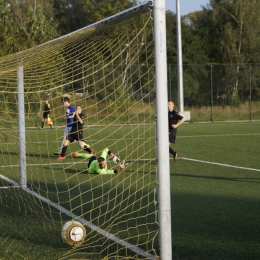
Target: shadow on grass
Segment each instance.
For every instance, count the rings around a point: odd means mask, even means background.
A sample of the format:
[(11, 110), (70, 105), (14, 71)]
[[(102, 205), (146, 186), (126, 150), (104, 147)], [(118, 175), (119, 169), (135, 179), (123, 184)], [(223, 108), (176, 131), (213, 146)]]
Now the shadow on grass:
[(172, 192), (171, 200), (172, 210), (172, 229), (173, 253), (174, 259), (253, 259), (260, 259), (260, 239), (259, 235), (260, 231), (260, 204), (259, 200), (247, 198), (230, 196), (227, 194), (213, 196), (208, 194), (190, 193), (183, 191)]

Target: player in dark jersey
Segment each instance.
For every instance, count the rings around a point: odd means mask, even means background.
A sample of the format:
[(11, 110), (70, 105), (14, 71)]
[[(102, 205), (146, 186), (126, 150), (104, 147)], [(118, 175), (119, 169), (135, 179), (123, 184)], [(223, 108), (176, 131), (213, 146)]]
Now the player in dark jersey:
[(92, 150), (89, 145), (84, 142), (83, 135), (84, 115), (82, 112), (82, 108), (81, 105), (77, 105), (76, 108), (74, 120), (72, 127), (68, 135), (67, 135), (62, 148), (60, 156), (56, 159), (58, 160), (62, 160), (66, 158), (65, 156), (67, 149), (68, 144), (71, 142), (77, 141), (80, 147), (86, 151), (90, 154), (94, 154), (93, 148)]
[[(40, 128), (42, 130), (44, 126), (45, 121), (47, 123), (48, 123), (48, 119), (50, 115), (50, 105), (48, 101), (48, 99), (46, 99), (45, 102), (43, 110), (42, 124)], [(53, 129), (53, 124), (49, 124), (51, 129)]]
[(172, 143), (174, 144), (176, 139), (177, 131), (177, 127), (184, 122), (184, 118), (180, 115), (174, 110), (174, 102), (172, 101), (168, 101), (168, 116), (169, 134), (169, 151), (173, 156), (173, 161), (175, 162), (177, 161), (178, 153), (171, 148), (170, 145)]

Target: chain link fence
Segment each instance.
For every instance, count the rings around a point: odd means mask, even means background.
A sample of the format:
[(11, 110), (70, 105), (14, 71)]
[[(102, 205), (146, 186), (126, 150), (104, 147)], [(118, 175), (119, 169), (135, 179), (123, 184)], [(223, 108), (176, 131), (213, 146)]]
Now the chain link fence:
[[(191, 117), (191, 121), (197, 122), (202, 121), (222, 121), (253, 120), (260, 120), (260, 64), (238, 64), (234, 65), (220, 64), (194, 64), (192, 65), (183, 65), (183, 80), (184, 102), (185, 111), (190, 111)], [(177, 65), (173, 64), (168, 64), (168, 87), (169, 99), (174, 101), (177, 108), (178, 96), (178, 90)]]

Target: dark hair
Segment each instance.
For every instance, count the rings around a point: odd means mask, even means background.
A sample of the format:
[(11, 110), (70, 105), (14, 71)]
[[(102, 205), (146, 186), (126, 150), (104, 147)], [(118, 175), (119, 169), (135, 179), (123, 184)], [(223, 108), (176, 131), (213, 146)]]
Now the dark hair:
[(69, 97), (63, 97), (63, 102), (67, 102), (65, 101), (69, 102), (70, 102), (70, 101)]
[(98, 160), (99, 163), (105, 161), (105, 159), (103, 157), (99, 157)]

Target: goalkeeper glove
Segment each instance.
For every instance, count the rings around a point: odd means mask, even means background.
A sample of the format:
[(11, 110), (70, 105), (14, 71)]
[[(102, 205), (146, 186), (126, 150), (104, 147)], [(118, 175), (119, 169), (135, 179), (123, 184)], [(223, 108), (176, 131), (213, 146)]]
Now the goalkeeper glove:
[(114, 154), (113, 160), (115, 163), (119, 163), (120, 161), (120, 159), (115, 155)]
[(120, 172), (124, 169), (126, 164), (125, 161), (125, 159), (120, 165), (120, 167), (116, 170), (119, 172)]

